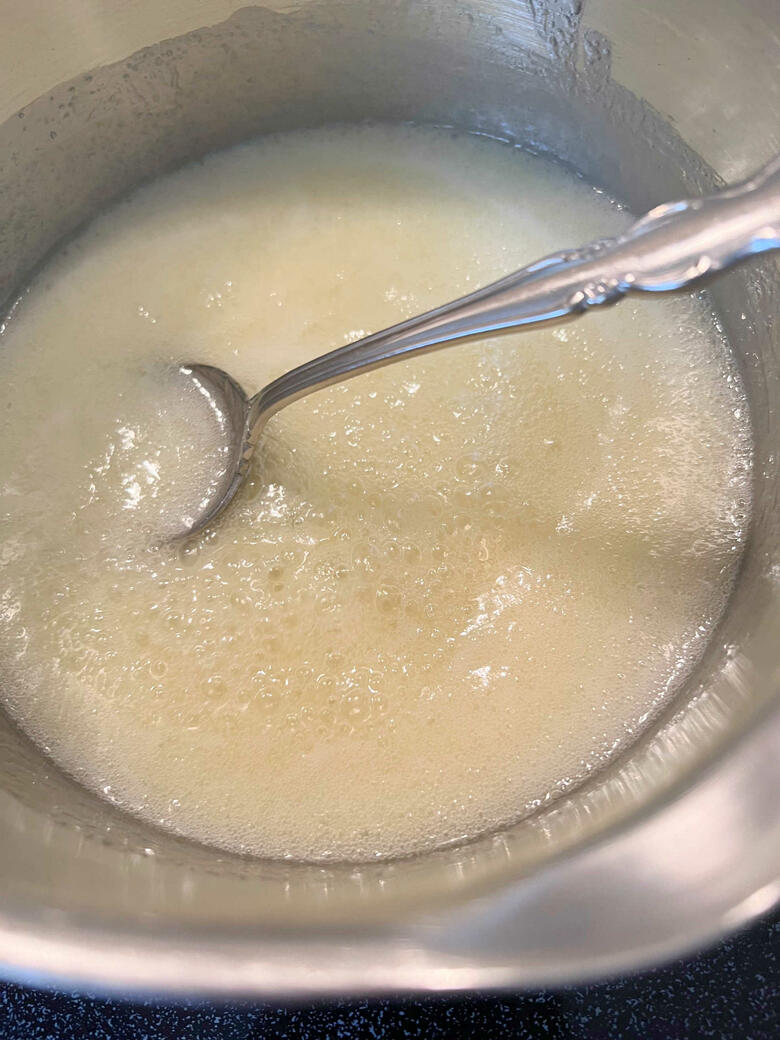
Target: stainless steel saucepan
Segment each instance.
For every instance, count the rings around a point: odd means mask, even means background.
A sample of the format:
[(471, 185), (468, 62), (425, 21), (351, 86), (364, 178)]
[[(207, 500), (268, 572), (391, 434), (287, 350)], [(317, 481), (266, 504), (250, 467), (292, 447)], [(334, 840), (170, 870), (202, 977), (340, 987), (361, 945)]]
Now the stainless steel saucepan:
[[(0, 714), (0, 973), (8, 978), (108, 989), (281, 996), (546, 985), (635, 968), (693, 948), (756, 917), (780, 899), (780, 479), (780, 268), (771, 257), (725, 275), (709, 293), (741, 366), (753, 413), (755, 509), (744, 562), (729, 607), (697, 670), (668, 708), (607, 771), (506, 831), (418, 858), (363, 865), (314, 865), (246, 859), (179, 839), (146, 826), (80, 788)], [(0, 44), (0, 306), (6, 310), (45, 255), (98, 211), (142, 182), (216, 148), (269, 131), (361, 120), (431, 122), (495, 136), (560, 158), (639, 213), (664, 200), (699, 195), (743, 178), (780, 151), (780, 7), (775, 0), (273, 0), (251, 7), (228, 0), (83, 0), (77, 5), (48, 0), (6, 0)]]

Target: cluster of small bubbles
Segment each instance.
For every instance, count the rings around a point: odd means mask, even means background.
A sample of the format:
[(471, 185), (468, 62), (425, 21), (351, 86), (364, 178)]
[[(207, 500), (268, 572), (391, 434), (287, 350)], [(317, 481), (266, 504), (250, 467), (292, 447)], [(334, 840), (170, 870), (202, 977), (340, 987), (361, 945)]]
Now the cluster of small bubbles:
[[(573, 241), (620, 228), (629, 218), (562, 172), (501, 145), (412, 129), (366, 128), (302, 133), (242, 147), (153, 185), (103, 222), (99, 250), (89, 234), (50, 270), (58, 300), (33, 288), (7, 329), (7, 382), (0, 388), (6, 445), (0, 466), (6, 524), (1, 543), (0, 654), (23, 682), (12, 684), (7, 707), (68, 770), (118, 804), (197, 839), (254, 854), (315, 859), (362, 859), (406, 853), (464, 838), (550, 804), (622, 747), (691, 668), (721, 614), (750, 520), (751, 437), (739, 377), (702, 302), (626, 303), (582, 323), (460, 346), (331, 387), (278, 413), (265, 432), (246, 486), (224, 518), (195, 538), (166, 537), (220, 478), (226, 441), (212, 408), (176, 374), (181, 353), (229, 369), (250, 392), (296, 363), (465, 291), (555, 247), (566, 197)], [(53, 420), (46, 446), (24, 437), (44, 408)], [(83, 315), (102, 347), (97, 365)]]

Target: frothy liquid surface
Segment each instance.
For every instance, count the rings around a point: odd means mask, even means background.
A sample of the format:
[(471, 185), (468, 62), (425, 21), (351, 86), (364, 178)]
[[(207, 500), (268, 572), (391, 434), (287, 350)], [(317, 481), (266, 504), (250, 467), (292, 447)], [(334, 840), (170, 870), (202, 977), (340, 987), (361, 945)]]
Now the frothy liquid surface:
[(207, 402), (170, 369), (191, 359), (220, 365), (253, 391), (291, 366), (495, 279), (546, 252), (619, 230), (629, 219), (601, 195), (556, 167), (497, 143), (428, 129), (358, 128), (296, 133), (237, 148), (155, 183), (101, 219), (45, 271), (21, 301), (0, 339), (0, 489), (2, 501), (0, 636), (7, 708), (55, 759), (89, 786), (144, 817), (206, 842), (270, 856), (360, 858), (418, 851), (512, 821), (598, 768), (668, 696), (698, 657), (724, 605), (739, 557), (749, 505), (750, 440), (740, 382), (711, 315), (693, 300), (633, 300), (566, 326), (460, 346), (361, 377), (292, 405), (269, 424), (252, 481), (216, 529), (186, 544), (159, 546), (158, 534), (190, 513), (218, 473), (225, 445)]

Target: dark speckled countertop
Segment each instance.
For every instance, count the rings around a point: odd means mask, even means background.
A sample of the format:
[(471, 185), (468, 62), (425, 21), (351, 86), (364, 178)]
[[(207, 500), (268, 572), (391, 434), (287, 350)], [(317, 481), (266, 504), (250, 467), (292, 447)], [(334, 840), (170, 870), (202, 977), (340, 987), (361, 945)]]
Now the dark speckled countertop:
[(696, 1040), (709, 1037), (725, 1040), (780, 1040), (780, 912), (756, 925), (747, 932), (693, 958), (634, 977), (583, 987), (556, 991), (495, 996), (472, 995), (452, 999), (426, 997), (401, 1000), (344, 1001), (292, 1007), (195, 1004), (173, 1006), (147, 1001), (124, 1002), (33, 990), (17, 986), (0, 986), (0, 1040), (261, 1040), (381, 1040), (385, 1038), (421, 1038), (437, 1040), (548, 1038), (554, 1040)]

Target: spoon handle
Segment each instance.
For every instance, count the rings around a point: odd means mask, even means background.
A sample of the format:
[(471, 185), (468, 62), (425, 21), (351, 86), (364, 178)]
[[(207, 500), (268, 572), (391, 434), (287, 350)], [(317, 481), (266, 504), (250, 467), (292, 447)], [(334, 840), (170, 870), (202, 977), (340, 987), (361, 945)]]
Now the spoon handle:
[(780, 248), (780, 155), (744, 183), (701, 198), (664, 204), (648, 212), (621, 235), (544, 258), (466, 296), (333, 351), (293, 369), (261, 390), (251, 401), (247, 428), (254, 443), (267, 419), (281, 407), (313, 391), (417, 353), (425, 353), (459, 340), (495, 334), (530, 324), (558, 321), (594, 306), (616, 302), (630, 291), (660, 292), (683, 289), (702, 278), (717, 273), (754, 254)]

